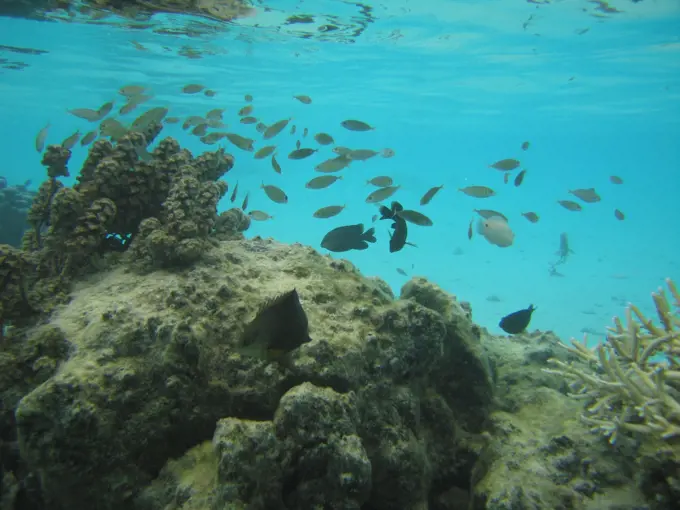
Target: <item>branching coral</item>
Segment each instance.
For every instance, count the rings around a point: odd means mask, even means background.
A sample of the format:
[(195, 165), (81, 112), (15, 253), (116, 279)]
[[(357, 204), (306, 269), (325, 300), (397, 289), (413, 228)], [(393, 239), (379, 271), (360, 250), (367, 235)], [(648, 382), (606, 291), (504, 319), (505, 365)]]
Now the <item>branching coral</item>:
[(670, 302), (665, 290), (661, 289), (652, 294), (660, 325), (656, 324), (631, 303), (626, 310), (625, 324), (617, 317), (609, 331), (606, 341), (593, 349), (588, 348), (586, 343), (573, 342), (572, 346), (562, 345), (596, 371), (574, 363), (565, 363), (556, 359), (548, 360), (557, 368), (545, 370), (568, 377), (575, 396), (588, 402), (583, 419), (594, 432), (603, 433), (612, 444), (616, 442), (618, 435), (623, 432), (650, 434), (665, 440), (680, 436), (680, 293), (669, 278), (666, 282), (671, 298)]

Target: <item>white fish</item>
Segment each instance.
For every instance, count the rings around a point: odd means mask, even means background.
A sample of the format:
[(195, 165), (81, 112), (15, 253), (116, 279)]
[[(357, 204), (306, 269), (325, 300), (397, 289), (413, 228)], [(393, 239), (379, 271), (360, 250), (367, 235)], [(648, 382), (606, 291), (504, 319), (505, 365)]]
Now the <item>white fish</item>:
[(508, 247), (513, 244), (515, 235), (506, 220), (499, 216), (492, 216), (488, 218), (480, 218), (477, 224), (477, 231), (491, 244), (501, 247)]

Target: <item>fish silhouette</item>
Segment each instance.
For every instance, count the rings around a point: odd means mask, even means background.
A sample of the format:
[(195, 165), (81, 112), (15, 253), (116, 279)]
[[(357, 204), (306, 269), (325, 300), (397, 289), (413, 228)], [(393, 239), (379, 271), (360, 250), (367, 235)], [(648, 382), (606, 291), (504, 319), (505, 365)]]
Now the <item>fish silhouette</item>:
[(532, 314), (536, 308), (532, 304), (527, 308), (512, 313), (502, 318), (499, 324), (500, 328), (508, 334), (518, 334), (523, 332), (528, 326), (531, 320)]

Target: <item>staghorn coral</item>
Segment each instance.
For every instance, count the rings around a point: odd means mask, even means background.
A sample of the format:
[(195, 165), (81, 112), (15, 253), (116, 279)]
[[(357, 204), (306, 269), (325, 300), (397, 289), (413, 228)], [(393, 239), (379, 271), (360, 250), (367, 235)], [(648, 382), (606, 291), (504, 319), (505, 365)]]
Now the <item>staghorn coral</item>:
[[(582, 420), (590, 426), (592, 431), (603, 433), (613, 445), (622, 433), (638, 433), (655, 436), (665, 441), (680, 437), (680, 293), (669, 278), (666, 282), (673, 300), (671, 304), (663, 288), (652, 294), (660, 325), (658, 326), (631, 303), (626, 311), (626, 323), (616, 318), (605, 342), (590, 350), (585, 343), (573, 342), (573, 347), (562, 345), (579, 359), (585, 362), (586, 367), (554, 359), (548, 361), (558, 368), (545, 370), (568, 377), (571, 381), (575, 396), (589, 402)], [(588, 370), (588, 366), (594, 367), (597, 371)]]

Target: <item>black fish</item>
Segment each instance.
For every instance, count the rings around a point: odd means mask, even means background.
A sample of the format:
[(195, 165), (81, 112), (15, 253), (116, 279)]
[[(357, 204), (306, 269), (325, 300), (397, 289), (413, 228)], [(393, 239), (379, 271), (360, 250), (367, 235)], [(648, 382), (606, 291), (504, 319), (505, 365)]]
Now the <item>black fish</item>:
[(508, 334), (518, 334), (524, 331), (529, 325), (533, 312), (536, 308), (531, 304), (527, 309), (520, 310), (512, 313), (502, 318), (499, 324), (500, 328)]
[(375, 243), (376, 239), (374, 236), (374, 227), (364, 232), (364, 224), (351, 225), (339, 227), (332, 230), (325, 235), (321, 243), (321, 247), (333, 252), (343, 252), (351, 250), (364, 250), (368, 248), (368, 243)]
[(403, 210), (403, 207), (399, 202), (393, 201), (390, 208), (385, 207), (387, 206), (380, 206), (379, 211), (381, 214), (380, 220), (387, 219), (395, 219), (396, 213)]
[(398, 212), (403, 210), (403, 206), (398, 202), (395, 201), (391, 203), (391, 207), (382, 206), (378, 209), (381, 215), (380, 220), (389, 219), (393, 220), (393, 224), (390, 226), (393, 232), (389, 232), (390, 238), (390, 252), (393, 253), (401, 250), (406, 244), (411, 244), (406, 241), (408, 232), (408, 228), (404, 219), (396, 215)]
[(300, 302), (298, 292), (294, 289), (264, 303), (255, 317), (245, 328), (238, 351), (242, 354), (267, 360), (280, 360), (287, 354), (301, 345), (311, 340), (308, 333), (308, 319)]
[(390, 235), (390, 240), (389, 244), (391, 253), (399, 251), (405, 246), (408, 232), (406, 221), (402, 217), (394, 216), (394, 222), (391, 227), (393, 231)]

